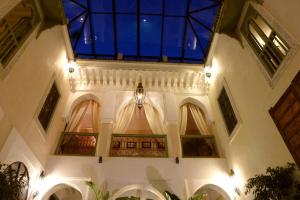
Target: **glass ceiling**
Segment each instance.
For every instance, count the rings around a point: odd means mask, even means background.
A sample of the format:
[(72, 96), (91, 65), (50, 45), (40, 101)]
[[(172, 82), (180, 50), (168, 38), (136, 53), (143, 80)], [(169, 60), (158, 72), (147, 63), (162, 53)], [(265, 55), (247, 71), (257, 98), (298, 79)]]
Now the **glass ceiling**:
[(117, 55), (123, 55), (123, 60), (160, 61), (167, 57), (168, 62), (200, 63), (204, 63), (208, 52), (213, 35), (214, 26), (221, 5), (220, 0), (63, 0), (65, 14), (68, 20), (68, 25), (69, 33), (72, 45), (76, 58), (99, 59), (117, 59)]

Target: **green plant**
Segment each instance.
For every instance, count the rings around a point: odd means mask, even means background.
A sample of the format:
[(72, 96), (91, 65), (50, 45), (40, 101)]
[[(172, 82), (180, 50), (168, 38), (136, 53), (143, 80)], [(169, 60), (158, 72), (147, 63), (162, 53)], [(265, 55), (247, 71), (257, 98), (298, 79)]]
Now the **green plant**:
[(208, 195), (203, 193), (201, 194), (197, 194), (189, 198), (189, 200), (204, 200)]
[(272, 168), (270, 167), (266, 169), (266, 174), (255, 175), (254, 177), (249, 179), (246, 185), (246, 189), (245, 194), (249, 194), (252, 190), (253, 197), (254, 195), (254, 200), (286, 200), (290, 199), (299, 200), (300, 198), (300, 186), (299, 182), (295, 180), (294, 176), (295, 168), (295, 164), (289, 163), (286, 165), (288, 166)]
[(1, 164), (0, 162), (0, 199), (15, 200), (19, 200), (22, 196), (22, 189), (28, 186), (28, 183), (19, 175), (17, 170), (7, 166), (9, 165)]
[(107, 191), (106, 184), (104, 184), (100, 187), (96, 186), (98, 185), (96, 184), (92, 181), (85, 181), (85, 184), (91, 188), (95, 195), (96, 199), (97, 200), (108, 200), (109, 198), (109, 192)]

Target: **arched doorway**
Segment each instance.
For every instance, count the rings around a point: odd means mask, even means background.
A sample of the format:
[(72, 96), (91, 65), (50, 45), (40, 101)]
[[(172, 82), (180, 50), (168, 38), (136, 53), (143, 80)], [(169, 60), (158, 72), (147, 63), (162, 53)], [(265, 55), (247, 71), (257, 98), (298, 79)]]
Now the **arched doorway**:
[(97, 141), (99, 132), (100, 118), (100, 104), (96, 101), (92, 99), (86, 99), (76, 104), (76, 105), (71, 112), (69, 119), (64, 132), (61, 138), (59, 145), (57, 149), (57, 154), (72, 155), (89, 155), (93, 156), (96, 152)]
[(205, 195), (204, 200), (231, 200), (229, 196), (223, 189), (218, 186), (211, 184), (207, 184), (209, 185), (205, 185), (197, 190), (194, 194), (193, 196), (201, 195)]
[(138, 200), (165, 200), (165, 198), (159, 191), (154, 188), (150, 186), (139, 185), (137, 184), (135, 185), (129, 185), (122, 188), (114, 194), (111, 198), (113, 200), (119, 200), (126, 199), (126, 197), (131, 197), (131, 199)]
[(82, 195), (80, 191), (73, 187), (65, 184), (58, 184), (48, 190), (45, 194), (41, 199), (44, 200), (83, 200)]
[(192, 103), (186, 103), (180, 106), (180, 117), (179, 132), (181, 136), (182, 156), (185, 157), (217, 157), (216, 144), (215, 146), (214, 136), (212, 135), (211, 126), (208, 118), (202, 108)]

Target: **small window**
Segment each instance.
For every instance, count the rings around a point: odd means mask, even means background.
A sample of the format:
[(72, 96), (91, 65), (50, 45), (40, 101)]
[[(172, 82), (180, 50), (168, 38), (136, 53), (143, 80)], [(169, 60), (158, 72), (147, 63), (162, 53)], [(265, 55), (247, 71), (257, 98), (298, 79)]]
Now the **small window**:
[(25, 0), (27, 1), (22, 1), (18, 4), (10, 11), (8, 13), (4, 18), (0, 19), (0, 71), (7, 71), (9, 61), (10, 61), (17, 51), (23, 44), (28, 37), (39, 21), (39, 18), (36, 9), (35, 4), (33, 0)]
[(235, 113), (232, 105), (229, 98), (227, 93), (225, 87), (223, 87), (218, 98), (218, 102), (227, 130), (230, 137), (233, 133), (235, 129), (238, 124), (238, 119)]
[(41, 110), (38, 116), (38, 119), (45, 132), (46, 132), (54, 112), (57, 104), (60, 98), (60, 94), (56, 85), (55, 82), (54, 82), (49, 92)]
[(251, 6), (249, 6), (247, 11), (246, 16), (242, 25), (242, 32), (252, 48), (264, 66), (270, 78), (272, 78), (278, 70), (290, 49), (289, 45), (285, 42), (283, 38), (270, 26), (264, 18), (260, 16), (256, 10)]

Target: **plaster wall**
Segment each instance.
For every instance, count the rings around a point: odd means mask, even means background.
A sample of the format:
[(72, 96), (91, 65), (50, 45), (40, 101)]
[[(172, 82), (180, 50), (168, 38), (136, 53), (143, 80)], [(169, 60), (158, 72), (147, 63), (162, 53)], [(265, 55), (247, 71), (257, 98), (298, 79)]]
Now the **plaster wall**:
[[(134, 184), (151, 186), (161, 192), (167, 190), (176, 194), (182, 199), (186, 199), (202, 186), (208, 184), (214, 184), (222, 188), (233, 198), (232, 186), (229, 178), (227, 165), (224, 159), (209, 158), (197, 159), (180, 159), (180, 163), (176, 164), (174, 158), (117, 158), (103, 157), (103, 163), (98, 163), (97, 157), (50, 156), (46, 171), (47, 176), (45, 182), (41, 183), (41, 187), (45, 192), (49, 188), (47, 179), (51, 180), (57, 179), (54, 177), (59, 177), (60, 181), (69, 180), (78, 180), (84, 177), (93, 180), (99, 185), (106, 182), (108, 189), (112, 195), (125, 186)], [(80, 189), (81, 193), (85, 194), (85, 188), (75, 186), (79, 183), (73, 182), (73, 185)]]
[[(216, 45), (211, 53), (211, 59), (213, 71), (212, 84), (209, 93), (209, 97), (213, 114), (215, 118), (215, 124), (218, 140), (231, 168), (235, 171), (236, 176), (239, 187), (243, 189), (246, 180), (258, 173), (263, 173), (267, 167), (272, 166), (284, 165), (288, 162), (294, 162), (292, 157), (274, 123), (268, 112), (268, 111), (278, 100), (289, 85), (300, 68), (300, 55), (299, 51), (290, 59), (284, 69), (278, 77), (277, 81), (271, 86), (267, 81), (261, 70), (261, 66), (259, 61), (248, 46), (244, 43), (244, 48), (235, 40), (224, 35), (218, 35), (215, 41)], [(265, 0), (262, 9), (272, 15), (274, 21), (279, 23), (282, 29), (285, 31), (299, 44), (300, 38), (300, 28), (297, 23), (299, 16), (300, 2), (296, 0), (292, 0), (287, 2), (276, 0)], [(240, 118), (240, 126), (233, 136), (229, 138), (217, 101), (221, 89), (226, 81), (230, 95)], [(240, 199), (251, 199), (242, 195)]]
[[(62, 28), (58, 26), (44, 32), (37, 39), (36, 36), (37, 29), (32, 33), (18, 53), (12, 60), (10, 64), (11, 69), (5, 78), (0, 80), (0, 105), (3, 109), (4, 116), (0, 123), (0, 150), (12, 130), (13, 126), (24, 139), (33, 152), (40, 161), (44, 165), (50, 152), (55, 148), (54, 145), (58, 139), (59, 133), (64, 128), (64, 122), (61, 116), (69, 93), (68, 86), (65, 82), (67, 79), (64, 72), (64, 68), (67, 63), (66, 50), (62, 34)], [(41, 129), (36, 119), (39, 111), (41, 108), (53, 80), (57, 83), (61, 96), (46, 135)], [(14, 6), (18, 1), (0, 1), (0, 10)]]

